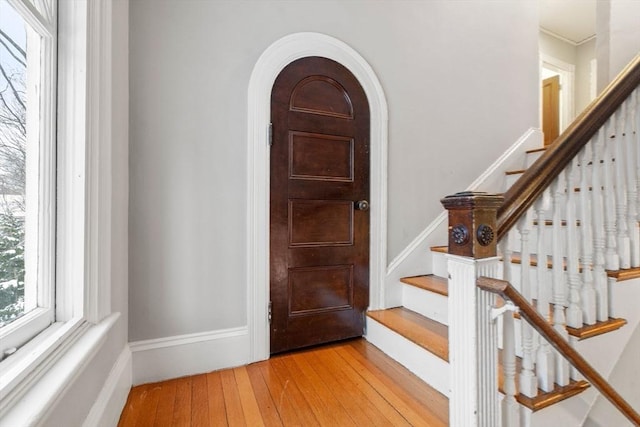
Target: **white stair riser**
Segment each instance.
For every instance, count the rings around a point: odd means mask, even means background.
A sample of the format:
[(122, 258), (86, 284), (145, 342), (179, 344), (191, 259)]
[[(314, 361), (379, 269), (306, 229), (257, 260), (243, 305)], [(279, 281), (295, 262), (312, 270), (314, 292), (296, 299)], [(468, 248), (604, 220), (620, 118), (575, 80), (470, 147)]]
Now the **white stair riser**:
[(448, 278), (448, 268), (447, 263), (446, 254), (439, 252), (431, 252), (432, 260), (432, 266), (433, 270), (432, 273), (437, 276), (445, 278)]
[(367, 332), (365, 338), (371, 343), (380, 349), (389, 356), (405, 367), (425, 382), (446, 396), (449, 396), (449, 364), (433, 354), (383, 325), (368, 317), (367, 320)]
[(520, 173), (517, 174), (506, 174), (505, 177), (505, 182), (503, 190), (506, 191), (523, 175)]
[(537, 152), (526, 153), (525, 159), (526, 161), (526, 168), (528, 168), (545, 152), (543, 151), (535, 151)]
[(425, 290), (407, 284), (403, 284), (403, 306), (426, 317), (446, 325), (448, 324), (448, 297)]

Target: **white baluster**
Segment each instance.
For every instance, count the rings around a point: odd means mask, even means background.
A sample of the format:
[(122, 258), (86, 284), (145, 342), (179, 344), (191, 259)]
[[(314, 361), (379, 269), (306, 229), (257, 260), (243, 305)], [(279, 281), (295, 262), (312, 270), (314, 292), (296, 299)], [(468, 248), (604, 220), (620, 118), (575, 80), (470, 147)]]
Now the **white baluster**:
[(603, 193), (604, 205), (604, 222), (606, 242), (605, 255), (605, 264), (607, 270), (616, 270), (620, 269), (620, 261), (617, 250), (617, 233), (615, 217), (615, 190), (613, 180), (613, 164), (615, 137), (615, 118), (613, 115), (603, 126), (605, 129), (605, 137), (603, 141), (603, 183), (604, 189)]
[[(515, 426), (519, 425), (519, 405), (516, 399), (516, 351), (515, 328), (512, 311), (507, 311), (501, 316), (502, 324), (502, 350), (503, 384), (503, 389), (505, 396), (502, 402), (502, 415), (503, 425), (508, 426)], [(513, 274), (512, 253), (510, 242), (512, 235), (509, 231), (499, 243), (499, 246), (503, 261), (503, 279), (513, 284)]]
[(576, 215), (577, 199), (574, 189), (574, 176), (577, 170), (577, 158), (574, 158), (566, 170), (566, 175), (568, 198), (566, 208), (567, 234), (567, 273), (569, 285), (569, 305), (567, 309), (567, 325), (573, 328), (578, 328), (582, 327), (582, 321), (583, 317), (581, 305), (580, 290), (581, 285), (579, 271), (579, 245), (577, 229), (577, 219)]
[[(549, 307), (550, 297), (550, 285), (551, 283), (547, 266), (547, 259), (545, 226), (546, 214), (550, 208), (551, 202), (550, 192), (548, 187), (536, 203), (536, 210), (538, 226), (537, 259), (537, 274), (538, 292), (537, 309), (547, 321), (550, 317)], [(554, 357), (551, 347), (546, 340), (541, 339), (537, 354), (537, 372), (539, 387), (546, 392), (552, 391), (554, 387), (555, 372)]]
[[(551, 185), (553, 196), (552, 217), (553, 223), (552, 227), (553, 231), (552, 238), (552, 276), (553, 296), (552, 300), (553, 306), (553, 318), (554, 328), (566, 339), (568, 339), (568, 333), (566, 329), (565, 308), (567, 297), (567, 291), (565, 287), (563, 244), (566, 238), (562, 224), (562, 209), (565, 205), (566, 184), (563, 170)], [(559, 353), (555, 352), (555, 358), (556, 362), (555, 371), (555, 382), (561, 386), (569, 385), (569, 363), (565, 358), (561, 357)]]
[(636, 91), (625, 102), (626, 106), (627, 118), (625, 122), (625, 129), (624, 140), (626, 148), (626, 154), (625, 158), (626, 162), (627, 208), (627, 222), (630, 240), (630, 267), (636, 267), (640, 266), (640, 230), (638, 220), (638, 196), (637, 175), (637, 167), (636, 163), (638, 147), (634, 131), (637, 123), (634, 123), (637, 108), (635, 99)]
[(624, 131), (626, 120), (625, 105), (624, 102), (616, 113), (616, 117), (615, 154), (615, 179), (616, 201), (616, 216), (617, 242), (618, 254), (620, 258), (620, 269), (626, 269), (630, 268), (630, 243), (626, 213), (627, 205), (626, 201), (625, 156)]
[[(633, 145), (635, 146), (636, 162), (636, 188), (640, 190), (640, 89), (636, 89), (633, 93), (633, 97), (634, 101), (633, 103), (635, 110), (635, 115), (633, 119)], [(636, 204), (636, 211), (637, 215), (636, 220), (640, 224), (640, 197), (638, 197)]]
[[(567, 273), (569, 284), (569, 306), (567, 309), (567, 326), (578, 328), (582, 327), (582, 302), (580, 296), (581, 283), (580, 280), (580, 270), (578, 220), (576, 214), (576, 210), (578, 202), (574, 189), (576, 176), (578, 172), (578, 158), (574, 157), (567, 171), (567, 188), (570, 189), (567, 204), (567, 238), (568, 242), (567, 253)], [(570, 377), (575, 380), (581, 379), (578, 370), (571, 366)], [(569, 342), (574, 346), (576, 341), (574, 337), (570, 337)]]
[(520, 410), (520, 406), (515, 398), (516, 394), (516, 356), (515, 327), (513, 313), (507, 310), (502, 316), (503, 324), (503, 361), (502, 359), (504, 381), (503, 386), (503, 390), (505, 394), (502, 404), (502, 418), (504, 426), (520, 426), (520, 420), (519, 414)]
[(593, 245), (593, 266), (594, 286), (596, 294), (596, 317), (598, 321), (605, 321), (609, 319), (608, 302), (608, 285), (607, 274), (605, 270), (605, 259), (604, 255), (605, 245), (604, 212), (602, 189), (602, 185), (600, 176), (603, 168), (603, 161), (602, 163), (605, 137), (604, 127), (601, 127), (597, 135), (593, 138), (591, 142), (593, 148), (592, 167), (592, 211)]
[(588, 163), (591, 161), (591, 148), (588, 143), (579, 153), (580, 171), (581, 180), (580, 183), (580, 197), (581, 217), (580, 231), (582, 238), (581, 267), (582, 267), (582, 283), (581, 294), (583, 317), (583, 324), (591, 325), (596, 323), (596, 297), (593, 279), (592, 269), (593, 253), (593, 243), (591, 225), (591, 204)]
[(498, 242), (498, 252), (503, 261), (502, 264), (502, 279), (509, 282), (514, 286), (513, 273), (513, 267), (512, 258), (513, 252), (511, 249), (510, 243), (512, 239), (512, 235), (511, 230)]
[[(534, 372), (534, 330), (528, 322), (522, 320), (521, 324), (522, 336), (522, 369), (520, 374), (519, 385), (520, 393), (529, 397), (535, 397), (538, 393), (538, 389), (537, 378)], [(532, 299), (532, 294), (530, 276), (530, 259), (529, 236), (532, 224), (532, 210), (530, 209), (522, 216), (517, 225), (520, 234), (521, 248), (521, 293), (530, 303)]]

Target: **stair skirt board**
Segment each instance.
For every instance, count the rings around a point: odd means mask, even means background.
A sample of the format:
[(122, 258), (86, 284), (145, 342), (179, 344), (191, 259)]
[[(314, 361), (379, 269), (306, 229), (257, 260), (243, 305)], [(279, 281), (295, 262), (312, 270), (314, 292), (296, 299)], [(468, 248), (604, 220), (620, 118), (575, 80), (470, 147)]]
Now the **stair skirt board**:
[[(467, 191), (483, 191), (495, 193), (503, 191), (505, 171), (512, 169), (526, 167), (531, 158), (536, 158), (540, 155), (539, 148), (543, 143), (543, 135), (541, 129), (535, 128), (530, 128), (475, 180), (467, 187)], [(423, 273), (422, 269), (426, 266), (428, 269), (428, 261), (423, 260), (426, 252), (431, 245), (446, 240), (447, 231), (446, 220), (446, 212), (443, 212), (431, 223), (397, 256), (389, 264), (385, 281), (385, 286), (393, 287), (400, 278)], [(443, 269), (434, 265), (431, 272), (442, 277), (447, 277), (446, 262)], [(394, 303), (387, 303), (386, 307), (394, 306)]]
[(366, 339), (392, 358), (397, 361), (425, 382), (449, 398), (449, 364), (438, 357), (371, 318), (367, 317)]

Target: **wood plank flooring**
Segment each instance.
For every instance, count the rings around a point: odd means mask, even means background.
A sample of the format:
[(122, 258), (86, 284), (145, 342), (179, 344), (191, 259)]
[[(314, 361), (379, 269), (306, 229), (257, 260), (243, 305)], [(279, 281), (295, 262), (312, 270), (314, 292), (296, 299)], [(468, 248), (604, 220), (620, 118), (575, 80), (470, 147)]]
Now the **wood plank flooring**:
[(274, 356), (269, 360), (237, 368), (133, 387), (119, 422), (118, 427), (162, 426), (365, 426), (448, 426), (448, 400), (379, 350), (361, 338), (302, 351)]

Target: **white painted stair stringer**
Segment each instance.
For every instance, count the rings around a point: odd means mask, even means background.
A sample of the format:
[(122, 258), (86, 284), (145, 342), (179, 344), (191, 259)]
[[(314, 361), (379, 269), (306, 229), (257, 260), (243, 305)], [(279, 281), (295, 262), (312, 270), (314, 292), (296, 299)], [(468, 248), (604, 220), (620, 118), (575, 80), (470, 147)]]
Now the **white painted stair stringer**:
[[(385, 297), (384, 308), (401, 305), (402, 291), (399, 280), (403, 277), (414, 276), (427, 273), (431, 273), (447, 278), (446, 271), (438, 271), (436, 266), (430, 266), (431, 259), (428, 255), (429, 247), (446, 241), (447, 231), (447, 213), (444, 211), (435, 219), (399, 254), (389, 263), (384, 281)], [(470, 191), (483, 191), (495, 193), (502, 191), (504, 184), (504, 175), (506, 171), (525, 167), (528, 156), (525, 151), (540, 147), (543, 141), (541, 129), (530, 128), (490, 166), (473, 182), (466, 189)]]
[(437, 356), (369, 317), (367, 317), (367, 328), (365, 338), (371, 343), (402, 365), (436, 390), (448, 397), (449, 395), (449, 363), (441, 359)]

